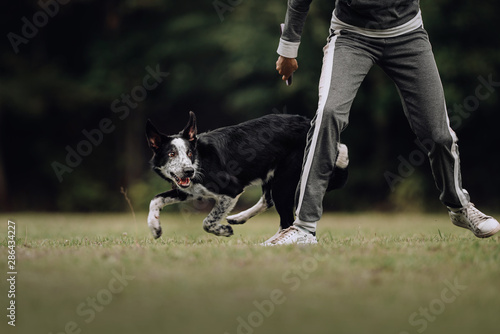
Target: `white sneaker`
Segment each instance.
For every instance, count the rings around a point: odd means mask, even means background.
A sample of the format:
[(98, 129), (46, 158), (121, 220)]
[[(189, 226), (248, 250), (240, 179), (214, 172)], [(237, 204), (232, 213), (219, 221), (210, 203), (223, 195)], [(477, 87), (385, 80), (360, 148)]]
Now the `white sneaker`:
[(483, 238), (491, 237), (496, 233), (500, 231), (500, 225), (498, 221), (494, 218), (486, 215), (477, 209), (475, 208), (474, 204), (470, 203), (468, 205), (460, 209), (456, 209), (448, 208), (450, 217), (453, 224), (460, 227), (468, 229), (473, 232), (476, 237)]
[(278, 231), (271, 237), (259, 245), (264, 246), (266, 246), (272, 242), (270, 241), (272, 241), (280, 235), (283, 230), (281, 227), (280, 227)]
[(278, 231), (274, 236), (267, 240), (260, 245), (267, 246), (283, 245), (294, 244), (317, 244), (318, 242), (316, 238), (312, 233), (306, 232), (294, 226), (292, 226), (286, 229)]

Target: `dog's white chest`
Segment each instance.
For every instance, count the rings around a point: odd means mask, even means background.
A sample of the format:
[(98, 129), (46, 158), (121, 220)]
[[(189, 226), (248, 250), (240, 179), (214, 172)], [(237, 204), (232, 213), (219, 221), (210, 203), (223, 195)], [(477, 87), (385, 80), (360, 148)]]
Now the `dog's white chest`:
[(195, 198), (212, 198), (216, 199), (220, 197), (222, 195), (214, 193), (209, 190), (204, 186), (200, 184), (196, 183), (195, 183), (188, 189), (181, 190), (191, 195)]

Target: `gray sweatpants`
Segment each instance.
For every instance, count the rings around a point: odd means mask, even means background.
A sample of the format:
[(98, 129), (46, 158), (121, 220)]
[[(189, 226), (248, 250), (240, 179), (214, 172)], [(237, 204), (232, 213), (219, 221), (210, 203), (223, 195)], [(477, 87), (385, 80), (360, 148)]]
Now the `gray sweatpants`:
[(422, 27), (407, 34), (390, 38), (372, 38), (349, 32), (331, 36), (324, 50), (323, 66), (319, 86), (319, 100), (317, 112), (308, 135), (301, 178), (296, 195), (296, 215), (301, 222), (317, 222), (323, 213), (322, 202), (338, 153), (337, 145), (341, 134), (347, 125), (351, 106), (360, 85), (372, 66), (377, 63), (395, 83), (400, 94), (405, 114), (414, 133), (427, 150), (436, 185), (441, 193), (440, 200), (447, 206), (457, 208), (464, 206), (469, 202), (469, 196), (466, 190), (462, 189), (459, 156), (456, 136), (449, 124), (442, 85), (427, 33)]

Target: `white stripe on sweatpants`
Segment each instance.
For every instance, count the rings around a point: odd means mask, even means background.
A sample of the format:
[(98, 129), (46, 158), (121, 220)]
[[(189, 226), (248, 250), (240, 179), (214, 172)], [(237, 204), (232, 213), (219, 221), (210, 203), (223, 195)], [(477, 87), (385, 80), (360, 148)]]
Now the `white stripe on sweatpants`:
[(455, 132), (451, 127), (447, 110), (446, 104), (445, 102), (444, 109), (447, 123), (450, 134), (452, 136), (453, 142), (452, 146), (450, 150), (454, 159), (454, 179), (455, 191), (463, 208), (467, 205), (469, 201), (464, 193), (467, 190), (460, 188), (460, 181), (459, 177), (460, 167), (460, 163), (457, 143), (458, 139)]
[(332, 76), (334, 54), (335, 50), (335, 44), (338, 36), (334, 36), (325, 48), (322, 69), (319, 84), (319, 95), (318, 108), (316, 116), (314, 132), (305, 162), (301, 177), (300, 184), (299, 197), (297, 205), (296, 214), (298, 216), (303, 203), (305, 191), (314, 156), (320, 129), (322, 122), (324, 108), (329, 94)]

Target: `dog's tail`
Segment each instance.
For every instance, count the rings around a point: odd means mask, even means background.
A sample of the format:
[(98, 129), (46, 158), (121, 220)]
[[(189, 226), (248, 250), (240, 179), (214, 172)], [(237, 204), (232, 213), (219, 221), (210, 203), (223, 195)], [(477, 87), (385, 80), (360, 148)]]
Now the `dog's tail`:
[(344, 144), (339, 144), (338, 147), (339, 154), (338, 155), (334, 170), (330, 178), (328, 186), (326, 191), (343, 188), (346, 185), (348, 177), (348, 167), (349, 163), (348, 150), (347, 146)]

